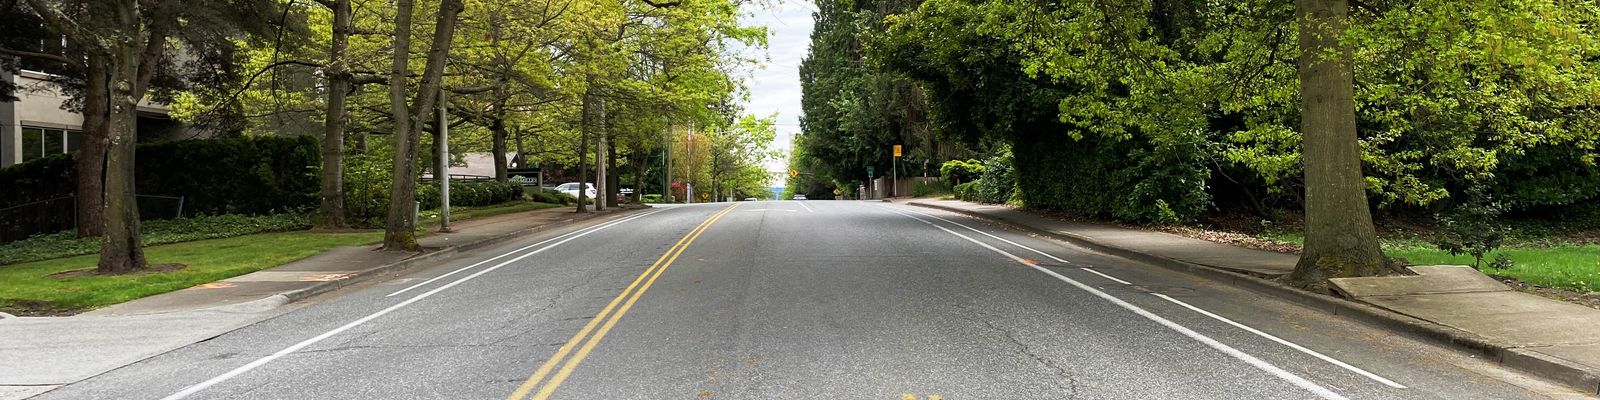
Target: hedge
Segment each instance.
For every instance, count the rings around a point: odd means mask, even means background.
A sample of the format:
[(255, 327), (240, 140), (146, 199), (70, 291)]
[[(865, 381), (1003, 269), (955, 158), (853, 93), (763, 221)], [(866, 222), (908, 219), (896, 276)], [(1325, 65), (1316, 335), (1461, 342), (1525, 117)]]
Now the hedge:
[[(136, 149), (136, 191), (141, 195), (183, 197), (184, 215), (250, 214), (257, 215), (314, 208), (318, 189), (320, 156), (315, 138), (309, 136), (286, 137), (235, 138), (173, 141), (138, 145)], [(58, 155), (39, 159), (0, 170), (0, 185), (8, 189), (0, 192), (0, 208), (70, 195), (75, 191), (75, 161), (73, 155)], [(158, 214), (150, 218), (172, 217)]]
[[(347, 220), (356, 225), (381, 226), (386, 222), (392, 181), (392, 162), (388, 155), (376, 154), (349, 155), (345, 159), (345, 188)], [(523, 199), (525, 189), (517, 182), (451, 182), (451, 207), (493, 205)], [(423, 210), (440, 208), (440, 193), (437, 183), (421, 183), (416, 188), (415, 199)]]

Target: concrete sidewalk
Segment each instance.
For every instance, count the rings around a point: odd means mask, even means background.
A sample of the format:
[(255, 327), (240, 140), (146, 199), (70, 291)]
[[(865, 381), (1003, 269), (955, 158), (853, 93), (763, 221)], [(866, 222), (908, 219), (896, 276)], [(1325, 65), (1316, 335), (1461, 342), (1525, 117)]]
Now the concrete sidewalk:
[(1251, 249), (1159, 232), (1099, 224), (1066, 221), (1010, 207), (953, 200), (911, 199), (906, 204), (962, 213), (1044, 234), (1126, 258), (1207, 275), (1368, 322), (1479, 351), (1507, 366), (1600, 394), (1600, 310), (1511, 290), (1502, 284), (1469, 267), (1447, 266), (1411, 267), (1416, 276), (1335, 279), (1333, 283), (1342, 295), (1354, 302), (1296, 290), (1271, 281), (1290, 273), (1299, 258), (1294, 255)]
[(562, 207), (478, 218), (452, 223), (453, 233), (435, 233), (418, 240), (428, 252), (418, 253), (377, 251), (377, 245), (339, 248), (277, 267), (177, 291), (131, 301), (69, 317), (22, 317), (0, 318), (0, 362), (0, 400), (25, 398), (178, 348), (216, 336), (287, 311), (286, 304), (375, 277), (395, 274), (410, 268), (432, 265), (464, 251), (516, 239), (535, 232), (551, 229), (614, 213), (573, 214), (570, 208)]

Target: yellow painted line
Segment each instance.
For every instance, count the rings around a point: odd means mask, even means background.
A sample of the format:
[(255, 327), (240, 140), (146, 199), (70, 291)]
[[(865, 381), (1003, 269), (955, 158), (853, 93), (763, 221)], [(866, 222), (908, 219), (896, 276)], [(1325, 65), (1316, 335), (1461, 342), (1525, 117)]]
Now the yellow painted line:
[(942, 396), (940, 395), (934, 394), (930, 394), (928, 398), (928, 400), (943, 400)]
[(675, 253), (651, 275), (649, 279), (626, 301), (618, 311), (611, 316), (596, 334), (591, 337), (576, 354), (565, 363), (561, 369), (532, 399), (537, 400), (546, 400), (587, 356), (590, 352), (642, 295), (683, 252), (715, 222), (730, 212), (741, 203), (735, 203), (709, 219), (698, 232), (692, 232), (683, 245), (677, 248)]
[(714, 214), (698, 225), (671, 247), (593, 318), (571, 338), (551, 357), (526, 381), (515, 390), (507, 399), (518, 400), (525, 398), (550, 371), (586, 337), (637, 287), (655, 270), (662, 266), (674, 252), (681, 252), (693, 238), (709, 227), (712, 222), (731, 211), (740, 204), (736, 203)]
[(908, 393), (904, 393), (900, 396), (902, 400), (918, 400), (916, 396), (914, 394)]

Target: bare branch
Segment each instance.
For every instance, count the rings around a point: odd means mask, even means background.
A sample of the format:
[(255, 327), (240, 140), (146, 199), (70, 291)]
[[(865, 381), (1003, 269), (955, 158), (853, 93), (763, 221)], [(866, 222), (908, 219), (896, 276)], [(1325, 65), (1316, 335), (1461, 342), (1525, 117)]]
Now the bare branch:
[(665, 1), (659, 2), (651, 0), (640, 0), (643, 2), (653, 7), (658, 8), (664, 8), (677, 6), (683, 3), (681, 0), (677, 1)]
[(31, 52), (0, 47), (0, 54), (4, 54), (27, 58), (36, 58), (67, 64), (72, 64), (73, 61), (64, 56), (54, 54)]
[(106, 55), (111, 53), (110, 47), (98, 34), (79, 24), (62, 9), (65, 3), (57, 3), (44, 0), (26, 0), (29, 7), (49, 25), (72, 41), (84, 47), (89, 51), (98, 54)]

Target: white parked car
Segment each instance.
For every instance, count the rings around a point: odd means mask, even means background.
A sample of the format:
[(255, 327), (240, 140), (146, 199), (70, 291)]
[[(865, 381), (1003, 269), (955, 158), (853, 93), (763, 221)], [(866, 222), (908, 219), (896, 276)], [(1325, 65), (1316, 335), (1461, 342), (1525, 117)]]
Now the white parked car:
[[(573, 182), (558, 185), (555, 189), (575, 198), (578, 198), (578, 191), (579, 183)], [(594, 184), (582, 184), (586, 189), (585, 194), (587, 199), (594, 199), (597, 194)]]

